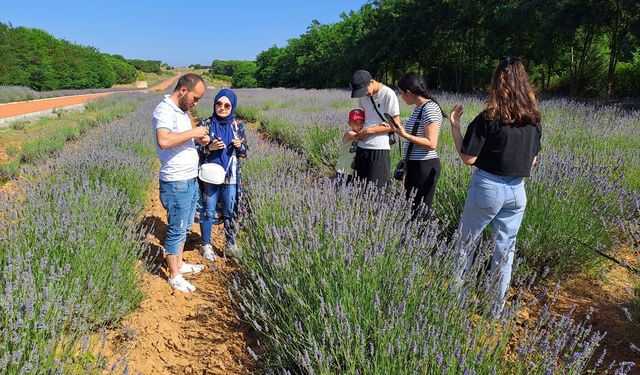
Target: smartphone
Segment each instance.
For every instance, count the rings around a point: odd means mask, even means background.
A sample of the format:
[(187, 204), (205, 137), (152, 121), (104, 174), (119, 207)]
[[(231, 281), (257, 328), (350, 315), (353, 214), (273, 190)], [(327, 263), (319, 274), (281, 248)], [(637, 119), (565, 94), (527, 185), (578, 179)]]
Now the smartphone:
[(384, 116), (391, 127), (395, 128), (399, 128), (401, 126), (395, 122), (394, 117), (387, 113), (384, 113)]

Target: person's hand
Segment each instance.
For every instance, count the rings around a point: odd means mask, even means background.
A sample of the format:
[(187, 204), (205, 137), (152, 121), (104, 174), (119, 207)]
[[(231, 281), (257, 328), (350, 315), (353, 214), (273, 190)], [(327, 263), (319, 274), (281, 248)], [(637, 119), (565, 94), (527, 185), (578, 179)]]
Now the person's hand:
[(463, 106), (461, 105), (455, 105), (452, 110), (449, 117), (452, 128), (459, 128), (460, 126), (460, 119), (464, 112), (463, 110)]
[(373, 128), (364, 128), (358, 133), (357, 138), (357, 139), (362, 140), (368, 137), (373, 134), (372, 130), (371, 129)]
[(223, 141), (219, 139), (216, 139), (210, 143), (208, 147), (210, 151), (214, 151), (218, 150), (226, 148), (225, 147), (225, 145)]
[(205, 134), (203, 137), (199, 138), (194, 138), (195, 142), (198, 144), (202, 146), (206, 146), (209, 144), (210, 140), (210, 138), (208, 134)]
[(202, 139), (206, 134), (208, 136), (209, 131), (208, 127), (196, 127), (191, 130), (192, 132), (192, 138)]
[(239, 138), (234, 138), (232, 142), (234, 146), (235, 147), (239, 149), (242, 145), (243, 139)]
[(403, 126), (396, 126), (392, 125), (391, 127), (393, 131), (401, 137), (405, 138), (409, 135), (408, 134)]

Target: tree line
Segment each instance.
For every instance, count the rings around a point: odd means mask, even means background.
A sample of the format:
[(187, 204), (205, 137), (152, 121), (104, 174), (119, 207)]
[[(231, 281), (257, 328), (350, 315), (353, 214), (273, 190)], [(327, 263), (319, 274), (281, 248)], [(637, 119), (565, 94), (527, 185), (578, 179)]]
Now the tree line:
[(274, 46), (260, 53), (256, 59), (256, 79), (259, 86), (270, 87), (278, 86), (312, 88), (347, 87), (352, 72), (358, 69), (367, 69), (379, 80), (392, 84), (406, 71), (415, 71), (425, 76), (431, 88), (455, 91), (484, 91), (501, 55), (510, 54), (522, 57), (534, 82), (540, 91), (578, 96), (598, 95), (619, 96), (640, 96), (640, 47), (640, 3), (636, 0), (565, 0), (561, 1), (535, 0), (449, 0), (445, 1), (407, 0), (371, 0), (358, 10), (342, 14), (339, 22), (324, 25), (314, 20), (305, 33), (289, 41), (285, 47)]
[(161, 73), (161, 62), (149, 60), (128, 60), (120, 55), (113, 55), (102, 53), (97, 48), (78, 45), (54, 37), (43, 30), (23, 27), (14, 27), (0, 22), (0, 84), (26, 86), (39, 91), (63, 89), (76, 89), (110, 87), (116, 84), (128, 84), (145, 77), (139, 71), (146, 72)]
[(251, 61), (235, 60), (213, 60), (211, 65), (207, 73), (214, 78), (217, 78), (226, 81), (231, 82), (232, 87), (241, 88), (254, 88), (259, 86), (255, 76), (257, 67), (255, 62)]

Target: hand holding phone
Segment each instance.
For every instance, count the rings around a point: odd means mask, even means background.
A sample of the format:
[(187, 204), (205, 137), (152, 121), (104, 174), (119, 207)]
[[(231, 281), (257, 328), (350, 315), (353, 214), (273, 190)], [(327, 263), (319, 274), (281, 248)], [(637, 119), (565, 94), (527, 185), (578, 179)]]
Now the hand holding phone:
[(225, 145), (223, 141), (219, 137), (214, 134), (213, 135), (213, 139), (211, 143), (210, 143), (208, 147), (210, 151), (213, 151), (223, 149), (225, 148)]
[(387, 113), (384, 113), (384, 115), (387, 121), (391, 128), (395, 130), (395, 129), (400, 128), (400, 125), (395, 122), (394, 117)]

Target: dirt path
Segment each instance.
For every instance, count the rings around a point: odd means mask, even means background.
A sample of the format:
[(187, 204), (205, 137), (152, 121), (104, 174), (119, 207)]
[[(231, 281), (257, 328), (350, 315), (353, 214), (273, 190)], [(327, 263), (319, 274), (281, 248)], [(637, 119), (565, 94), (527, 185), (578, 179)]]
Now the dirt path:
[(154, 91), (163, 91), (167, 89), (179, 78), (180, 74), (177, 75), (167, 80), (166, 80), (159, 84), (147, 90), (147, 92)]
[[(220, 256), (214, 263), (204, 260), (196, 249), (200, 239), (198, 224), (193, 227), (196, 233), (189, 236), (185, 248), (185, 258), (187, 262), (207, 264), (207, 270), (193, 276), (185, 275), (197, 288), (196, 292), (187, 294), (173, 291), (166, 282), (167, 273), (163, 264), (160, 247), (166, 228), (166, 214), (159, 200), (157, 187), (155, 188), (145, 216), (144, 223), (154, 228), (147, 238), (151, 246), (150, 257), (155, 260), (153, 270), (144, 273), (142, 287), (146, 296), (138, 309), (120, 322), (120, 328), (110, 331), (105, 351), (111, 363), (121, 356), (127, 356), (130, 374), (247, 374), (255, 367), (255, 363), (248, 354), (247, 347), (256, 348), (252, 327), (238, 319), (236, 310), (229, 298), (226, 284), (230, 273), (238, 271), (238, 267), (233, 260), (224, 261)], [(214, 228), (214, 239), (221, 239), (219, 228)], [(219, 250), (222, 243), (218, 241), (213, 245)]]
[(80, 104), (103, 97), (108, 96), (113, 94), (113, 92), (108, 92), (104, 93), (100, 93), (83, 95), (34, 100), (30, 101), (0, 104), (0, 118), (7, 118), (26, 114), (36, 112), (48, 110)]
[(623, 361), (634, 362), (637, 366), (628, 374), (640, 374), (640, 341), (640, 325), (637, 317), (632, 317), (633, 288), (640, 284), (640, 279), (621, 267), (610, 264), (606, 266), (600, 276), (575, 275), (561, 285), (558, 300), (556, 307), (559, 312), (563, 313), (575, 307), (575, 316), (581, 318), (588, 314), (589, 309), (593, 308), (591, 323), (595, 331), (607, 332), (595, 357), (592, 361), (594, 364), (603, 348), (607, 350), (603, 363), (605, 367), (614, 360), (618, 363)]

